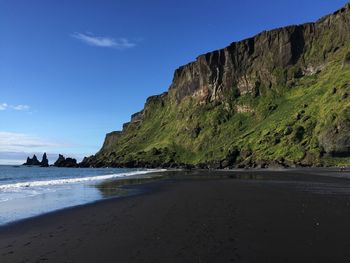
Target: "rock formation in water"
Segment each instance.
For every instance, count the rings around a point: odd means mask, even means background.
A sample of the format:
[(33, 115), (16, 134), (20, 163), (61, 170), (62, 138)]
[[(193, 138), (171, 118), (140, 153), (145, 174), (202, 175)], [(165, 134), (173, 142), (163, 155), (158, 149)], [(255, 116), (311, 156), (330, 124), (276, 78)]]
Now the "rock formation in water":
[(162, 167), (188, 166), (222, 168), (232, 167), (304, 166), (338, 165), (350, 161), (350, 5), (348, 4), (334, 13), (324, 17), (314, 23), (295, 25), (264, 32), (245, 40), (233, 43), (225, 48), (199, 56), (195, 61), (181, 67), (176, 70), (168, 92), (148, 98), (142, 111), (132, 115), (130, 122), (123, 125), (123, 130), (109, 133), (100, 151), (93, 156), (83, 159), (82, 166)]
[(49, 166), (49, 162), (47, 156), (46, 152), (45, 154), (44, 152), (41, 163), (40, 162), (40, 166), (44, 167), (48, 167)]
[(59, 167), (72, 167), (70, 168), (75, 167), (73, 168), (77, 167), (78, 167), (77, 160), (72, 158), (65, 158), (63, 155), (59, 154), (59, 156), (57, 160), (55, 161), (54, 166)]
[[(22, 165), (33, 166), (41, 166), (42, 164), (37, 158), (35, 154), (34, 154), (32, 158), (31, 159), (28, 155), (26, 162)], [(46, 156), (46, 153), (43, 154)]]

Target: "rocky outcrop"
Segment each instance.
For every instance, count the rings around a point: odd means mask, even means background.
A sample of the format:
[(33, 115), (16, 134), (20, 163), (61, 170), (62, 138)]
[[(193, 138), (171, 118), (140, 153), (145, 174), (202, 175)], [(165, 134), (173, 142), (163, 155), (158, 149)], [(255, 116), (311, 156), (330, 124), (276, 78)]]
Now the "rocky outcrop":
[(41, 164), (37, 158), (35, 154), (34, 154), (32, 158), (31, 159), (28, 155), (26, 162), (22, 165), (33, 166), (40, 166)]
[(103, 149), (109, 149), (109, 150), (113, 149), (114, 146), (118, 140), (118, 139), (121, 135), (123, 133), (119, 131), (116, 131), (106, 134), (105, 141), (104, 139)]
[(22, 165), (31, 166), (36, 166), (47, 167), (49, 166), (47, 157), (46, 153), (44, 153), (42, 159), (41, 163), (37, 158), (35, 154), (34, 154), (32, 158), (28, 157), (27, 158), (26, 162)]
[(143, 110), (136, 113), (132, 114), (131, 119), (131, 123), (134, 123), (142, 121), (143, 117), (143, 111)]
[(321, 132), (319, 136), (319, 141), (323, 148), (324, 152), (330, 156), (335, 157), (350, 156), (350, 119), (348, 118), (348, 114), (342, 113), (340, 117), (336, 119), (336, 121), (332, 123)]
[[(334, 83), (345, 81), (349, 62), (350, 24), (350, 3), (341, 9), (315, 22), (301, 25), (295, 25), (264, 32), (245, 40), (233, 43), (222, 49), (198, 56), (195, 61), (180, 67), (176, 70), (168, 92), (148, 98), (142, 111), (132, 115), (131, 121), (123, 125), (123, 130), (107, 134), (102, 148), (96, 155), (84, 159), (82, 166), (120, 166), (169, 167), (186, 165), (186, 158), (192, 160), (190, 164), (199, 167), (225, 168), (240, 165), (244, 167), (290, 166), (299, 165), (319, 165), (319, 160), (323, 155), (340, 156), (350, 156), (349, 114), (332, 118), (327, 124), (322, 123), (321, 107), (333, 107), (338, 101), (325, 100), (329, 105), (317, 105), (317, 98), (296, 100), (290, 93), (293, 88), (312, 88), (320, 90), (313, 95), (328, 98), (328, 91), (320, 87), (332, 78)], [(350, 88), (344, 86), (340, 99), (345, 108)], [(277, 115), (287, 104), (291, 105), (284, 115)], [(326, 73), (327, 69), (340, 62), (340, 66)], [(338, 77), (334, 74), (339, 72), (339, 68), (345, 71)], [(331, 94), (336, 97), (340, 92), (336, 89)], [(324, 82), (318, 82), (319, 76), (323, 76)], [(328, 110), (322, 114), (331, 115)], [(245, 150), (249, 145), (253, 150)], [(284, 124), (286, 118), (291, 119)], [(234, 158), (229, 154), (234, 152)], [(273, 122), (268, 125), (264, 122)]]
[(49, 162), (47, 156), (46, 152), (45, 154), (44, 152), (41, 163), (39, 164), (43, 167), (48, 167), (49, 166)]
[(73, 158), (65, 158), (63, 155), (59, 154), (59, 156), (57, 160), (55, 161), (54, 166), (57, 167), (65, 167), (74, 168), (78, 167), (77, 160)]

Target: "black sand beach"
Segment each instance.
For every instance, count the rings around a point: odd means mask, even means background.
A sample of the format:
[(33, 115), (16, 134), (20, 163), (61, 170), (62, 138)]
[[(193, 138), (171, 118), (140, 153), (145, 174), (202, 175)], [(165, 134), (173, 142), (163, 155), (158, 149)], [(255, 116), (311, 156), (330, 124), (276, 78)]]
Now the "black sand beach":
[(189, 173), (203, 176), (186, 179), (179, 177), (148, 183), (144, 186), (135, 186), (150, 190), (144, 194), (122, 198), (111, 199), (88, 205), (65, 210), (26, 220), (0, 228), (0, 262), (161, 262), (350, 262), (350, 179), (334, 178), (297, 171), (267, 172), (221, 172), (197, 171)]

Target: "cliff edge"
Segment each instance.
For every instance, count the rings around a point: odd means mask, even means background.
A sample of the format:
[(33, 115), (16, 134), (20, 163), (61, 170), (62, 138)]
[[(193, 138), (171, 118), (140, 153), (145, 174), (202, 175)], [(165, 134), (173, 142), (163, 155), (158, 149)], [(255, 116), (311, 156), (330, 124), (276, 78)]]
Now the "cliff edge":
[(130, 122), (123, 125), (123, 130), (107, 134), (102, 149), (95, 155), (84, 159), (82, 166), (153, 167), (170, 167), (187, 166), (223, 168), (230, 167), (263, 167), (277, 165), (289, 166), (302, 165), (308, 166), (339, 165), (347, 163), (350, 159), (350, 3), (339, 10), (313, 23), (294, 25), (269, 31), (265, 31), (251, 38), (239, 42), (235, 42), (222, 49), (201, 55), (194, 61), (177, 69), (174, 74), (173, 80), (167, 92), (147, 99), (143, 110), (132, 115)]

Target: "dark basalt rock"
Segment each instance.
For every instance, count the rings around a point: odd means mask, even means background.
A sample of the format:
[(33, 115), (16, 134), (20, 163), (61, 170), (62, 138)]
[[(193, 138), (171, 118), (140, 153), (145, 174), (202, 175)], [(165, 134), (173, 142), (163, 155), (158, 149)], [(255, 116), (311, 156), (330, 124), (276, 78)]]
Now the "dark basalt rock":
[(55, 167), (78, 167), (77, 160), (73, 158), (65, 158), (63, 155), (59, 154), (59, 156), (55, 163), (54, 164)]
[(33, 157), (31, 161), (31, 165), (40, 165), (40, 163), (37, 158), (36, 155), (33, 155)]
[(44, 152), (40, 166), (43, 167), (48, 167), (49, 166), (49, 162), (47, 158), (47, 154), (45, 153)]
[(25, 165), (32, 165), (32, 160), (28, 155), (26, 162), (22, 164)]
[(40, 162), (39, 161), (37, 158), (35, 154), (34, 154), (32, 158), (28, 157), (27, 158), (26, 162), (22, 165), (31, 166), (41, 166), (42, 163)]
[(59, 156), (57, 160), (55, 161), (54, 166), (58, 166), (57, 167), (64, 163), (65, 161), (65, 157), (63, 155), (59, 154)]
[(326, 129), (319, 135), (319, 140), (324, 149), (326, 154), (335, 157), (343, 157), (350, 156), (350, 120), (344, 116), (339, 118), (336, 122), (335, 125), (331, 125)]

